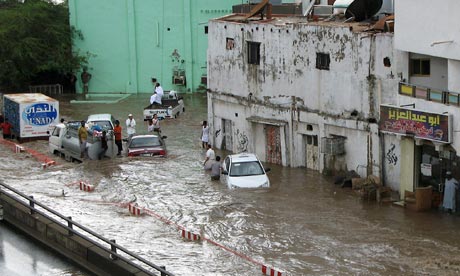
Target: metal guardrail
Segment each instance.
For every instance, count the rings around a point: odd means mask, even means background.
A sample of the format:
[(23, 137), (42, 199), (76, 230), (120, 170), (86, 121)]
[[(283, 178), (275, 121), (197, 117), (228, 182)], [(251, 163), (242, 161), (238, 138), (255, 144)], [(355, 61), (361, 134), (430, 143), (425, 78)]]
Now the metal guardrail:
[[(149, 275), (157, 275), (156, 272), (160, 272), (162, 276), (175, 276), (170, 272), (166, 271), (165, 266), (158, 266), (139, 256), (125, 248), (115, 243), (115, 240), (109, 240), (80, 224), (73, 221), (71, 217), (66, 217), (37, 201), (32, 196), (28, 196), (8, 185), (7, 185), (0, 181), (0, 193), (18, 202), (30, 210), (31, 214), (37, 213), (55, 223), (68, 230), (70, 235), (75, 235), (91, 243), (97, 243), (101, 245), (101, 243), (97, 242), (85, 235), (75, 230), (73, 226), (77, 226), (81, 230), (93, 237), (94, 237), (110, 246), (110, 249), (106, 248), (102, 246), (100, 248), (109, 253), (112, 260), (116, 260), (118, 258)], [(46, 214), (42, 211), (37, 209), (36, 206), (38, 206), (44, 210), (65, 221), (65, 224)], [(125, 257), (117, 253), (117, 249), (141, 263), (140, 265)], [(17, 201), (17, 197), (3, 191), (2, 187), (23, 198)], [(157, 271), (153, 273), (150, 269), (154, 269)]]
[(63, 92), (63, 86), (60, 84), (54, 84), (50, 85), (39, 85), (29, 86), (29, 92), (32, 93), (42, 93), (50, 95), (53, 94), (62, 94)]

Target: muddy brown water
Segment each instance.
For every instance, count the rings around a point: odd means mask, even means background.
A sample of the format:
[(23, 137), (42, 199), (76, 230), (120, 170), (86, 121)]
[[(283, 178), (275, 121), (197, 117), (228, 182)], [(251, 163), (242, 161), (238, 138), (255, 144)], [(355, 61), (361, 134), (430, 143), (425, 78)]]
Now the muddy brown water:
[[(99, 161), (86, 161), (80, 164), (67, 162), (54, 156), (59, 164), (43, 171), (35, 159), (25, 154), (12, 154), (10, 150), (1, 145), (0, 162), (4, 182), (34, 197), (106, 237), (133, 251), (157, 265), (165, 265), (167, 270), (179, 275), (261, 275), (260, 263), (292, 275), (460, 275), (460, 217), (436, 211), (417, 213), (387, 204), (363, 201), (351, 191), (333, 184), (332, 179), (302, 168), (288, 168), (267, 164), (271, 185), (270, 189), (242, 190), (229, 190), (222, 182), (212, 182), (201, 167), (205, 152), (200, 146), (201, 121), (207, 119), (206, 94), (184, 95), (186, 112), (177, 118), (160, 122), (163, 132), (167, 137), (168, 158), (162, 159), (136, 158), (121, 157)], [(94, 113), (111, 113), (123, 123), (131, 112), (138, 123), (137, 132), (146, 132), (147, 127), (142, 120), (142, 110), (151, 95), (134, 95), (116, 104), (70, 104), (71, 95), (59, 97), (61, 116), (69, 120), (81, 120)], [(117, 205), (135, 199), (138, 204), (171, 222), (166, 224), (154, 216), (147, 215), (136, 217), (129, 215), (128, 210)], [(202, 229), (207, 242), (184, 242), (179, 235), (177, 225), (196, 231)], [(70, 183), (84, 179), (97, 187), (93, 193), (85, 193)], [(36, 141), (23, 145), (46, 153), (46, 141)], [(224, 157), (226, 152), (216, 151)]]

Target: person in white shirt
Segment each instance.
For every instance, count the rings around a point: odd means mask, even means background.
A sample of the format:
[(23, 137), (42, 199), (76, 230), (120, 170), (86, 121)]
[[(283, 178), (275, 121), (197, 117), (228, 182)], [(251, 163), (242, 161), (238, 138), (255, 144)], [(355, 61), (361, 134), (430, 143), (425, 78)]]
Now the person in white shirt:
[(202, 147), (204, 148), (208, 148), (209, 138), (209, 127), (207, 123), (207, 121), (203, 121), (202, 128), (201, 139), (202, 143)]
[(206, 157), (204, 163), (203, 163), (205, 171), (206, 170), (210, 170), (212, 166), (212, 165), (215, 161), (216, 158), (215, 153), (210, 144), (207, 145), (208, 149), (206, 153)]
[(126, 119), (127, 132), (128, 136), (128, 140), (132, 140), (130, 139), (135, 135), (136, 131), (135, 126), (136, 128), (136, 123), (135, 119), (134, 119), (132, 114), (129, 114), (128, 117), (127, 121)]
[(449, 212), (456, 212), (456, 191), (459, 187), (458, 188), (459, 184), (456, 179), (452, 177), (452, 173), (451, 171), (447, 171), (446, 173), (446, 177), (444, 190), (443, 203), (442, 205), (443, 209)]
[(151, 105), (156, 104), (157, 100), (156, 101), (157, 97), (157, 93), (155, 91), (150, 98), (150, 103)]
[(161, 132), (160, 127), (160, 123), (157, 114), (154, 114), (152, 119), (150, 120), (149, 121), (148, 128), (148, 132), (154, 132), (154, 131), (159, 133)]
[(164, 92), (161, 86), (160, 87), (160, 83), (156, 83), (155, 88), (155, 93), (157, 94), (156, 98), (156, 102), (159, 102), (157, 103), (162, 104), (162, 102), (161, 101), (164, 94)]

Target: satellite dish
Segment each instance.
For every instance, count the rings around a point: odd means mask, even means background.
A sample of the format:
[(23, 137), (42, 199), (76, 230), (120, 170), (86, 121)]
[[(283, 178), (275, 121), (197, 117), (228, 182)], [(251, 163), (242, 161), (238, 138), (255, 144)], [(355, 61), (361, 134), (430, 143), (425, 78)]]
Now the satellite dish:
[(348, 7), (345, 13), (345, 17), (348, 19), (354, 17), (354, 20), (358, 22), (363, 21), (370, 18), (376, 14), (381, 8), (383, 3), (383, 0), (354, 0)]

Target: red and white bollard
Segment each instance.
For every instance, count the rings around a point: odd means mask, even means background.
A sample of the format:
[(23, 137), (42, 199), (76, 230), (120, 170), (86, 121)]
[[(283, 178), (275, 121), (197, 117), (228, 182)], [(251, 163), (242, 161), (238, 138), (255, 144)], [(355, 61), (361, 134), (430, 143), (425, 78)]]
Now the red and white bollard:
[(282, 272), (272, 268), (268, 268), (267, 266), (262, 265), (262, 272), (264, 275), (273, 276), (281, 276), (283, 275)]
[(20, 153), (25, 151), (24, 147), (17, 144), (15, 144), (15, 153)]
[(42, 168), (45, 169), (53, 165), (55, 165), (56, 162), (54, 161), (49, 161), (45, 163), (42, 163)]
[(181, 233), (182, 238), (192, 241), (197, 241), (201, 240), (201, 236), (198, 234), (193, 233), (189, 231), (183, 229), (182, 228)]
[(129, 203), (128, 206), (129, 213), (136, 216), (140, 216), (142, 213), (142, 208), (139, 207), (137, 203)]
[(82, 181), (80, 181), (79, 186), (80, 190), (88, 192), (94, 191), (94, 186)]

